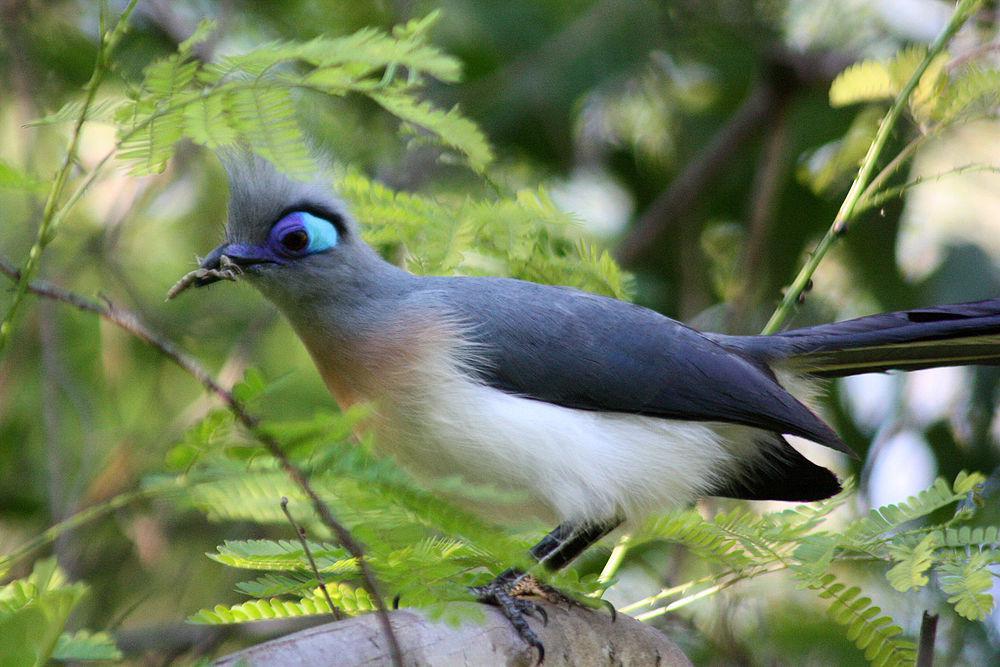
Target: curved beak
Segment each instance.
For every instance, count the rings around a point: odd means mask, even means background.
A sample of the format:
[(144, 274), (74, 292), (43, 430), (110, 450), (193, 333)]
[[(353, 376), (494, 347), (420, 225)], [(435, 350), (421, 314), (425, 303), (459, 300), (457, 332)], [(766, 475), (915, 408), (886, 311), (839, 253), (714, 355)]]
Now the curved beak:
[[(212, 271), (218, 271), (235, 266), (241, 269), (258, 264), (278, 262), (277, 258), (265, 249), (260, 247), (241, 244), (224, 243), (215, 248), (205, 257), (200, 261), (200, 269)], [(198, 277), (192, 283), (197, 287), (203, 287), (222, 280), (220, 276), (210, 273), (210, 274)]]

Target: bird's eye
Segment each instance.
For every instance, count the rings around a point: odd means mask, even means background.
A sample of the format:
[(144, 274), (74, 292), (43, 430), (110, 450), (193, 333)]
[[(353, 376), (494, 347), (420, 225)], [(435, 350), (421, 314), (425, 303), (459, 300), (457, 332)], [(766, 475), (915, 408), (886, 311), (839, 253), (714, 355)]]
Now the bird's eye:
[(287, 232), (280, 238), (280, 242), (283, 247), (289, 251), (297, 253), (303, 251), (308, 247), (310, 240), (308, 233), (302, 228)]
[(268, 242), (273, 252), (290, 259), (296, 259), (329, 250), (338, 244), (339, 238), (338, 231), (333, 222), (304, 211), (296, 211), (282, 217), (271, 229)]

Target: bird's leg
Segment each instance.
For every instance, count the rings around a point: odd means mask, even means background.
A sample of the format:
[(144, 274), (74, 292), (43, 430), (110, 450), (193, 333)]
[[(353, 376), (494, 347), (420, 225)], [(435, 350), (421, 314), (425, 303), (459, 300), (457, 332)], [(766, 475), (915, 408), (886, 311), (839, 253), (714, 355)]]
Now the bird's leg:
[[(535, 596), (556, 604), (579, 604), (556, 589), (541, 582), (531, 575), (512, 568), (505, 571), (488, 584), (470, 589), (480, 601), (497, 607), (509, 621), (522, 639), (538, 651), (540, 664), (544, 659), (544, 648), (536, 633), (528, 625), (526, 617), (532, 616), (547, 624), (547, 616), (544, 608), (523, 596)], [(563, 568), (589, 547), (620, 524), (620, 518), (609, 521), (589, 524), (564, 523), (559, 525), (530, 550), (531, 555), (548, 570), (555, 571)]]

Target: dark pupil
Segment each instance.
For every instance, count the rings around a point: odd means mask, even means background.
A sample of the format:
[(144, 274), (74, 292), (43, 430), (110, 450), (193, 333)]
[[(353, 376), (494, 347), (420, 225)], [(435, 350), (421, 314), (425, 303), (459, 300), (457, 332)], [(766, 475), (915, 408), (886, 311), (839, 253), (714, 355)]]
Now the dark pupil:
[(283, 246), (290, 251), (297, 252), (306, 248), (309, 242), (308, 234), (304, 230), (298, 229), (283, 235), (280, 241)]

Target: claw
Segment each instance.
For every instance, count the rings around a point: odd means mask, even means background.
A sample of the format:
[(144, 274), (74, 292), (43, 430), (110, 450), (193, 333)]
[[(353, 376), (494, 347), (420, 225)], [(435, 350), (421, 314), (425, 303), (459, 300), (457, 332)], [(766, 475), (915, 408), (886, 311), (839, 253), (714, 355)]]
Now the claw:
[(615, 623), (617, 619), (617, 610), (614, 605), (609, 601), (601, 598), (600, 602), (604, 604), (608, 610), (610, 614), (612, 623)]
[(548, 622), (548, 615), (545, 609), (539, 605), (535, 604), (533, 607), (534, 612), (540, 616), (540, 620), (543, 622), (543, 626), (547, 626)]
[(491, 582), (483, 586), (473, 587), (470, 590), (479, 601), (494, 606), (501, 612), (524, 642), (538, 651), (538, 664), (543, 664), (545, 656), (544, 646), (533, 629), (528, 624), (527, 617), (532, 617), (547, 625), (548, 621), (548, 614), (541, 606), (534, 602), (517, 596), (534, 594), (532, 582), (537, 583), (534, 579), (514, 570), (508, 570), (498, 576)]

